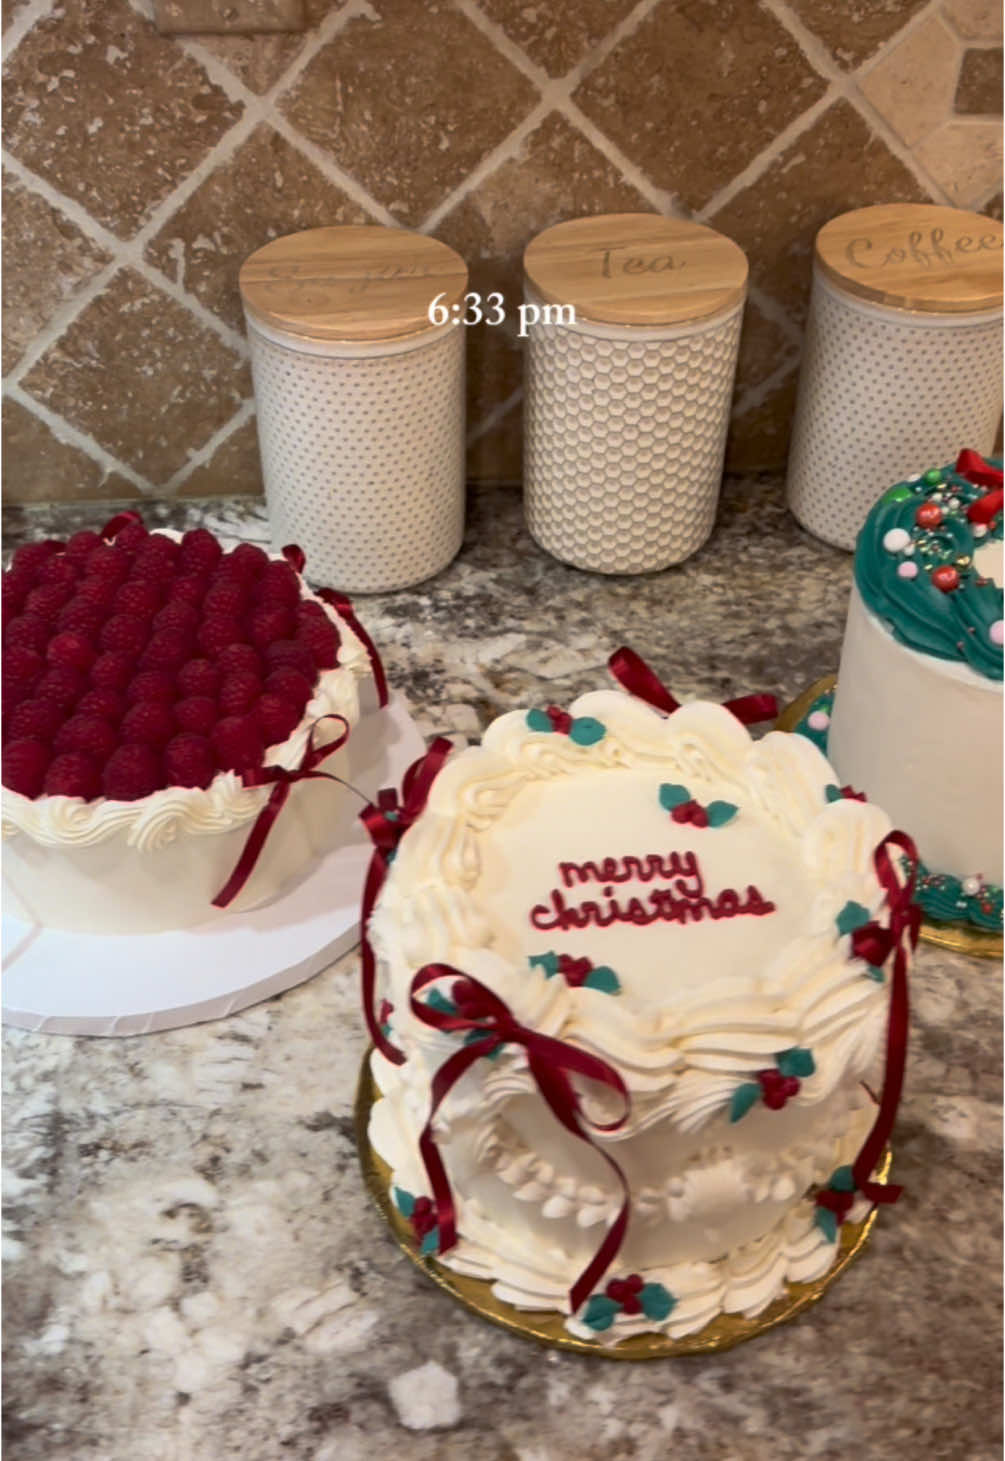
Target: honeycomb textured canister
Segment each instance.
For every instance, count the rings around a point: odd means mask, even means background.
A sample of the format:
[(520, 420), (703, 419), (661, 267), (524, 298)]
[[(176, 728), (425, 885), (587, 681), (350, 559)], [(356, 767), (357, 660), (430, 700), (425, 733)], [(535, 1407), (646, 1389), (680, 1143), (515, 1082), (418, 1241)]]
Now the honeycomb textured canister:
[(661, 569), (680, 562), (701, 547), (712, 531), (718, 499), (743, 307), (742, 302), (724, 313), (664, 332), (606, 325), (540, 325), (529, 329), (525, 421), (525, 511), (529, 530), (537, 542), (556, 557), (576, 567), (606, 573), (635, 573)]
[(351, 593), (388, 591), (419, 582), (444, 568), (460, 549), (464, 520), (464, 329), (455, 325), (406, 347), (381, 345), (349, 353), (335, 345), (286, 344), (248, 319), (265, 493), (275, 542), (297, 541), (307, 550), (309, 575)]

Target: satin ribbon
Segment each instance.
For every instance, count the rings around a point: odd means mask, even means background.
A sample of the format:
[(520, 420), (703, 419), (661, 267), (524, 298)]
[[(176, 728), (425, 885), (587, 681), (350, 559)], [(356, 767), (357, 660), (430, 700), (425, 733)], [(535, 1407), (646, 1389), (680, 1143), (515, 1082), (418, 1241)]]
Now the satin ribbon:
[[(577, 1312), (612, 1264), (624, 1240), (630, 1212), (630, 1188), (620, 1165), (594, 1140), (586, 1126), (597, 1132), (613, 1132), (622, 1128), (630, 1112), (630, 1095), (617, 1069), (583, 1049), (520, 1024), (503, 1001), (477, 979), (450, 966), (436, 963), (423, 966), (411, 980), (410, 1005), (413, 1016), (438, 1031), (478, 1036), (449, 1056), (432, 1077), (430, 1111), (418, 1143), (433, 1195), (439, 1230), (439, 1252), (447, 1252), (457, 1242), (455, 1209), (450, 1183), (433, 1132), (435, 1116), (443, 1099), (476, 1060), (512, 1043), (524, 1047), (529, 1070), (545, 1103), (565, 1129), (599, 1153), (617, 1178), (623, 1195), (621, 1208), (597, 1251), (568, 1293), (572, 1312)], [(616, 1120), (602, 1124), (587, 1116), (570, 1078), (575, 1075), (597, 1082), (622, 1096), (625, 1111)], [(455, 981), (451, 993), (458, 1008), (456, 1015), (417, 1000), (416, 995), (435, 980), (448, 977)]]
[[(371, 637), (357, 618), (351, 601), (346, 595), (329, 588), (316, 589), (316, 596), (333, 608), (350, 627), (363, 644), (369, 659), (380, 707), (388, 705), (389, 693), (386, 675), (379, 653)], [(282, 548), (282, 555), (298, 573), (303, 573), (306, 561), (304, 551), (296, 544), (289, 544)]]
[(991, 489), (1002, 489), (1005, 482), (1002, 469), (995, 468), (978, 453), (970, 449), (964, 449), (959, 453), (955, 466), (956, 473), (976, 485)]
[(397, 1065), (404, 1064), (405, 1057), (385, 1036), (375, 1008), (376, 978), (376, 960), (368, 935), (369, 920), (387, 875), (391, 857), (405, 832), (424, 809), (432, 784), (453, 747), (448, 739), (440, 737), (433, 741), (426, 753), (409, 767), (403, 779), (401, 797), (391, 788), (380, 791), (375, 802), (364, 809), (359, 815), (375, 847), (364, 886), (361, 910), (361, 976), (363, 1013), (372, 1042), (385, 1058)]
[(138, 512), (127, 509), (113, 516), (100, 531), (100, 536), (110, 542), (127, 526), (131, 524), (142, 524), (142, 518)]
[[(668, 715), (677, 710), (681, 705), (641, 657), (627, 646), (623, 646), (610, 655), (608, 667), (614, 677), (628, 692)], [(778, 706), (774, 696), (766, 693), (757, 693), (733, 699), (722, 704), (743, 724), (748, 726), (777, 718)]]
[[(921, 924), (921, 910), (913, 901), (918, 868), (917, 849), (908, 834), (897, 831), (889, 833), (874, 850), (874, 865), (889, 908), (889, 922), (885, 928), (874, 920), (851, 932), (852, 953), (878, 968), (894, 953), (883, 1087), (874, 1124), (851, 1168), (854, 1188), (874, 1204), (895, 1203), (903, 1191), (900, 1185), (875, 1183), (870, 1177), (888, 1144), (901, 1095), (906, 1057), (909, 1012), (907, 975), (908, 949), (916, 946)], [(842, 1222), (854, 1202), (854, 1192), (827, 1188), (816, 1193), (815, 1205), (828, 1209)], [(906, 854), (908, 865), (907, 879), (901, 883), (888, 847), (896, 847)]]
[[(266, 765), (242, 772), (241, 778), (246, 788), (272, 785), (272, 792), (254, 824), (233, 872), (222, 889), (212, 901), (212, 906), (226, 908), (241, 890), (254, 868), (269, 834), (288, 798), (293, 785), (306, 779), (327, 779), (339, 783), (341, 778), (317, 769), (321, 762), (344, 744), (351, 728), (343, 716), (329, 713), (319, 718), (311, 727), (300, 765), (292, 771), (280, 766)], [(322, 746), (314, 746), (314, 736), (318, 726), (325, 720), (338, 720), (345, 729), (337, 739)]]

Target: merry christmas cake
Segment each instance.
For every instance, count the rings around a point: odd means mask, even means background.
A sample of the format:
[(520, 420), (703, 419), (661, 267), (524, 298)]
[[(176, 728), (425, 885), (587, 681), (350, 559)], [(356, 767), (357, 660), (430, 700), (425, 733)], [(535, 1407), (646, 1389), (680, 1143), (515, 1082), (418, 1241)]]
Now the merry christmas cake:
[(3, 578), (3, 873), (6, 912), (44, 926), (100, 933), (148, 932), (186, 927), (264, 902), (344, 836), (359, 807), (355, 799), (320, 776), (351, 778), (362, 691), (373, 703), (387, 697), (379, 660), (346, 599), (311, 592), (300, 573), (304, 556), (293, 547), (276, 559), (250, 543), (226, 551), (209, 531), (148, 532), (134, 513), (121, 514), (103, 530), (22, 546)]
[(833, 706), (818, 705), (809, 718), (841, 780), (862, 789), (914, 837), (924, 865), (919, 876), (919, 899), (930, 918), (966, 921), (988, 930), (1001, 929), (1003, 868), (1002, 805), (1003, 672), (1002, 467), (967, 450), (954, 465), (929, 470), (891, 487), (871, 510), (857, 540), (852, 590)]
[(367, 894), (363, 997), (375, 1045), (369, 1142), (390, 1171), (388, 1192), (418, 1248), (459, 1273), (493, 1281), (495, 1296), (521, 1309), (559, 1312), (572, 1335), (607, 1345), (644, 1331), (688, 1336), (722, 1313), (760, 1314), (793, 1281), (815, 1280), (834, 1264), (842, 1227), (896, 1192), (873, 1180), (898, 1100), (906, 1034), (906, 972), (916, 932), (910, 843), (877, 807), (846, 795), (824, 757), (803, 737), (772, 733), (757, 742), (727, 707), (693, 703), (664, 714), (626, 693), (601, 690), (568, 707), (506, 714), (489, 727), (480, 746), (452, 754), (438, 742), (395, 797), (366, 815), (377, 848)]

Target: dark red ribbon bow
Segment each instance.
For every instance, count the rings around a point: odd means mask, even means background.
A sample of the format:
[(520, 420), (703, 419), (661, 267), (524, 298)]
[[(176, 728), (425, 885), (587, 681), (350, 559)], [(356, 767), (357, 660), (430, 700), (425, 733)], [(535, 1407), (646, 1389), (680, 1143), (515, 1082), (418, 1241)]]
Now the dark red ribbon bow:
[[(326, 779), (340, 783), (340, 778), (318, 769), (321, 762), (343, 745), (349, 736), (350, 728), (344, 717), (337, 714), (328, 714), (318, 718), (311, 727), (300, 765), (293, 770), (274, 765), (265, 765), (240, 773), (245, 787), (273, 786), (272, 792), (254, 824), (234, 870), (223, 888), (212, 901), (213, 907), (226, 908), (242, 889), (255, 866), (270, 832), (288, 798), (293, 785), (306, 779)], [(314, 746), (316, 728), (326, 720), (338, 720), (344, 728), (338, 739), (321, 746)]]
[[(609, 671), (629, 693), (668, 715), (677, 710), (680, 704), (649, 666), (639, 655), (627, 646), (622, 646), (611, 655), (608, 661)], [(722, 707), (729, 711), (743, 724), (748, 726), (776, 718), (778, 714), (777, 702), (773, 694), (759, 693), (736, 698), (724, 703)]]
[[(899, 1185), (873, 1183), (871, 1176), (889, 1142), (902, 1090), (907, 1046), (909, 1008), (907, 975), (910, 949), (916, 947), (921, 924), (921, 910), (913, 901), (918, 869), (918, 852), (912, 839), (904, 832), (892, 831), (878, 844), (873, 855), (877, 877), (884, 890), (890, 919), (885, 927), (873, 920), (851, 932), (851, 952), (875, 966), (881, 966), (893, 952), (892, 981), (887, 1032), (885, 1074), (878, 1112), (873, 1126), (852, 1167), (855, 1188), (874, 1204), (895, 1202), (903, 1189)], [(901, 882), (890, 848), (899, 848), (907, 860), (906, 880)]]
[[(387, 706), (389, 695), (387, 680), (381, 658), (371, 637), (357, 618), (351, 600), (344, 594), (329, 588), (316, 589), (316, 596), (332, 607), (351, 628), (364, 645), (370, 662), (379, 705)], [(282, 555), (298, 573), (303, 573), (306, 561), (304, 551), (296, 544), (289, 544), (282, 548)]]
[(361, 977), (363, 1012), (372, 1041), (384, 1057), (395, 1064), (404, 1064), (405, 1057), (385, 1036), (375, 1008), (376, 980), (376, 961), (368, 934), (369, 920), (386, 877), (391, 857), (402, 837), (425, 807), (432, 784), (452, 749), (452, 742), (442, 737), (434, 740), (425, 754), (409, 767), (403, 779), (401, 798), (392, 788), (379, 791), (376, 801), (361, 812), (360, 817), (374, 845), (374, 851), (367, 873), (361, 909)]
[(995, 467), (979, 454), (971, 449), (964, 449), (959, 453), (955, 466), (956, 473), (976, 485), (991, 489), (1003, 489), (1003, 470)]
[[(519, 1044), (525, 1049), (529, 1070), (545, 1103), (565, 1129), (598, 1152), (616, 1176), (623, 1195), (621, 1208), (597, 1251), (568, 1292), (572, 1313), (577, 1311), (612, 1264), (624, 1240), (630, 1212), (630, 1189), (620, 1165), (594, 1140), (586, 1126), (597, 1132), (612, 1132), (622, 1128), (630, 1112), (630, 1095), (619, 1072), (605, 1061), (579, 1047), (521, 1025), (501, 999), (474, 977), (445, 964), (429, 964), (418, 970), (411, 983), (410, 1006), (414, 1016), (436, 1030), (478, 1035), (448, 1057), (432, 1077), (430, 1113), (418, 1143), (432, 1191), (439, 1231), (439, 1252), (447, 1252), (457, 1242), (455, 1209), (450, 1183), (432, 1131), (436, 1114), (444, 1097), (478, 1058), (492, 1054), (505, 1044)], [(572, 1075), (595, 1081), (623, 1097), (624, 1111), (618, 1119), (605, 1123), (595, 1121), (583, 1112), (581, 1100), (572, 1083)], [(416, 999), (416, 995), (433, 981), (449, 977), (456, 981), (452, 993), (458, 1008), (456, 1015)]]

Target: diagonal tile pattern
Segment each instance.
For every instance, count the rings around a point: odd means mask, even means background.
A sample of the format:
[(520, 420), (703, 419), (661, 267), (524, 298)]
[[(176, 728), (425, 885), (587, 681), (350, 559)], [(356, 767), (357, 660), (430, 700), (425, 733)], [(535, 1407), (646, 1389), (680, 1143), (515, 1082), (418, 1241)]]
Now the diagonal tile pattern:
[[(473, 289), (503, 292), (512, 314), (520, 297), (522, 248), (537, 231), (565, 217), (616, 210), (673, 211), (720, 227), (750, 254), (752, 287), (740, 357), (728, 462), (749, 469), (777, 467), (785, 458), (814, 232), (829, 216), (870, 201), (930, 200), (1001, 214), (1001, 10), (988, 0), (886, 0), (849, 7), (838, 0), (336, 0), (306, 0), (306, 32), (255, 36), (163, 36), (153, 26), (150, 0), (2, 0), (5, 52), (4, 254), (5, 494), (8, 500), (262, 490), (236, 275), (244, 257), (272, 237), (322, 223), (374, 221), (421, 228), (451, 242), (470, 263)], [(522, 357), (511, 327), (468, 331), (469, 471), (488, 481), (519, 479)]]

